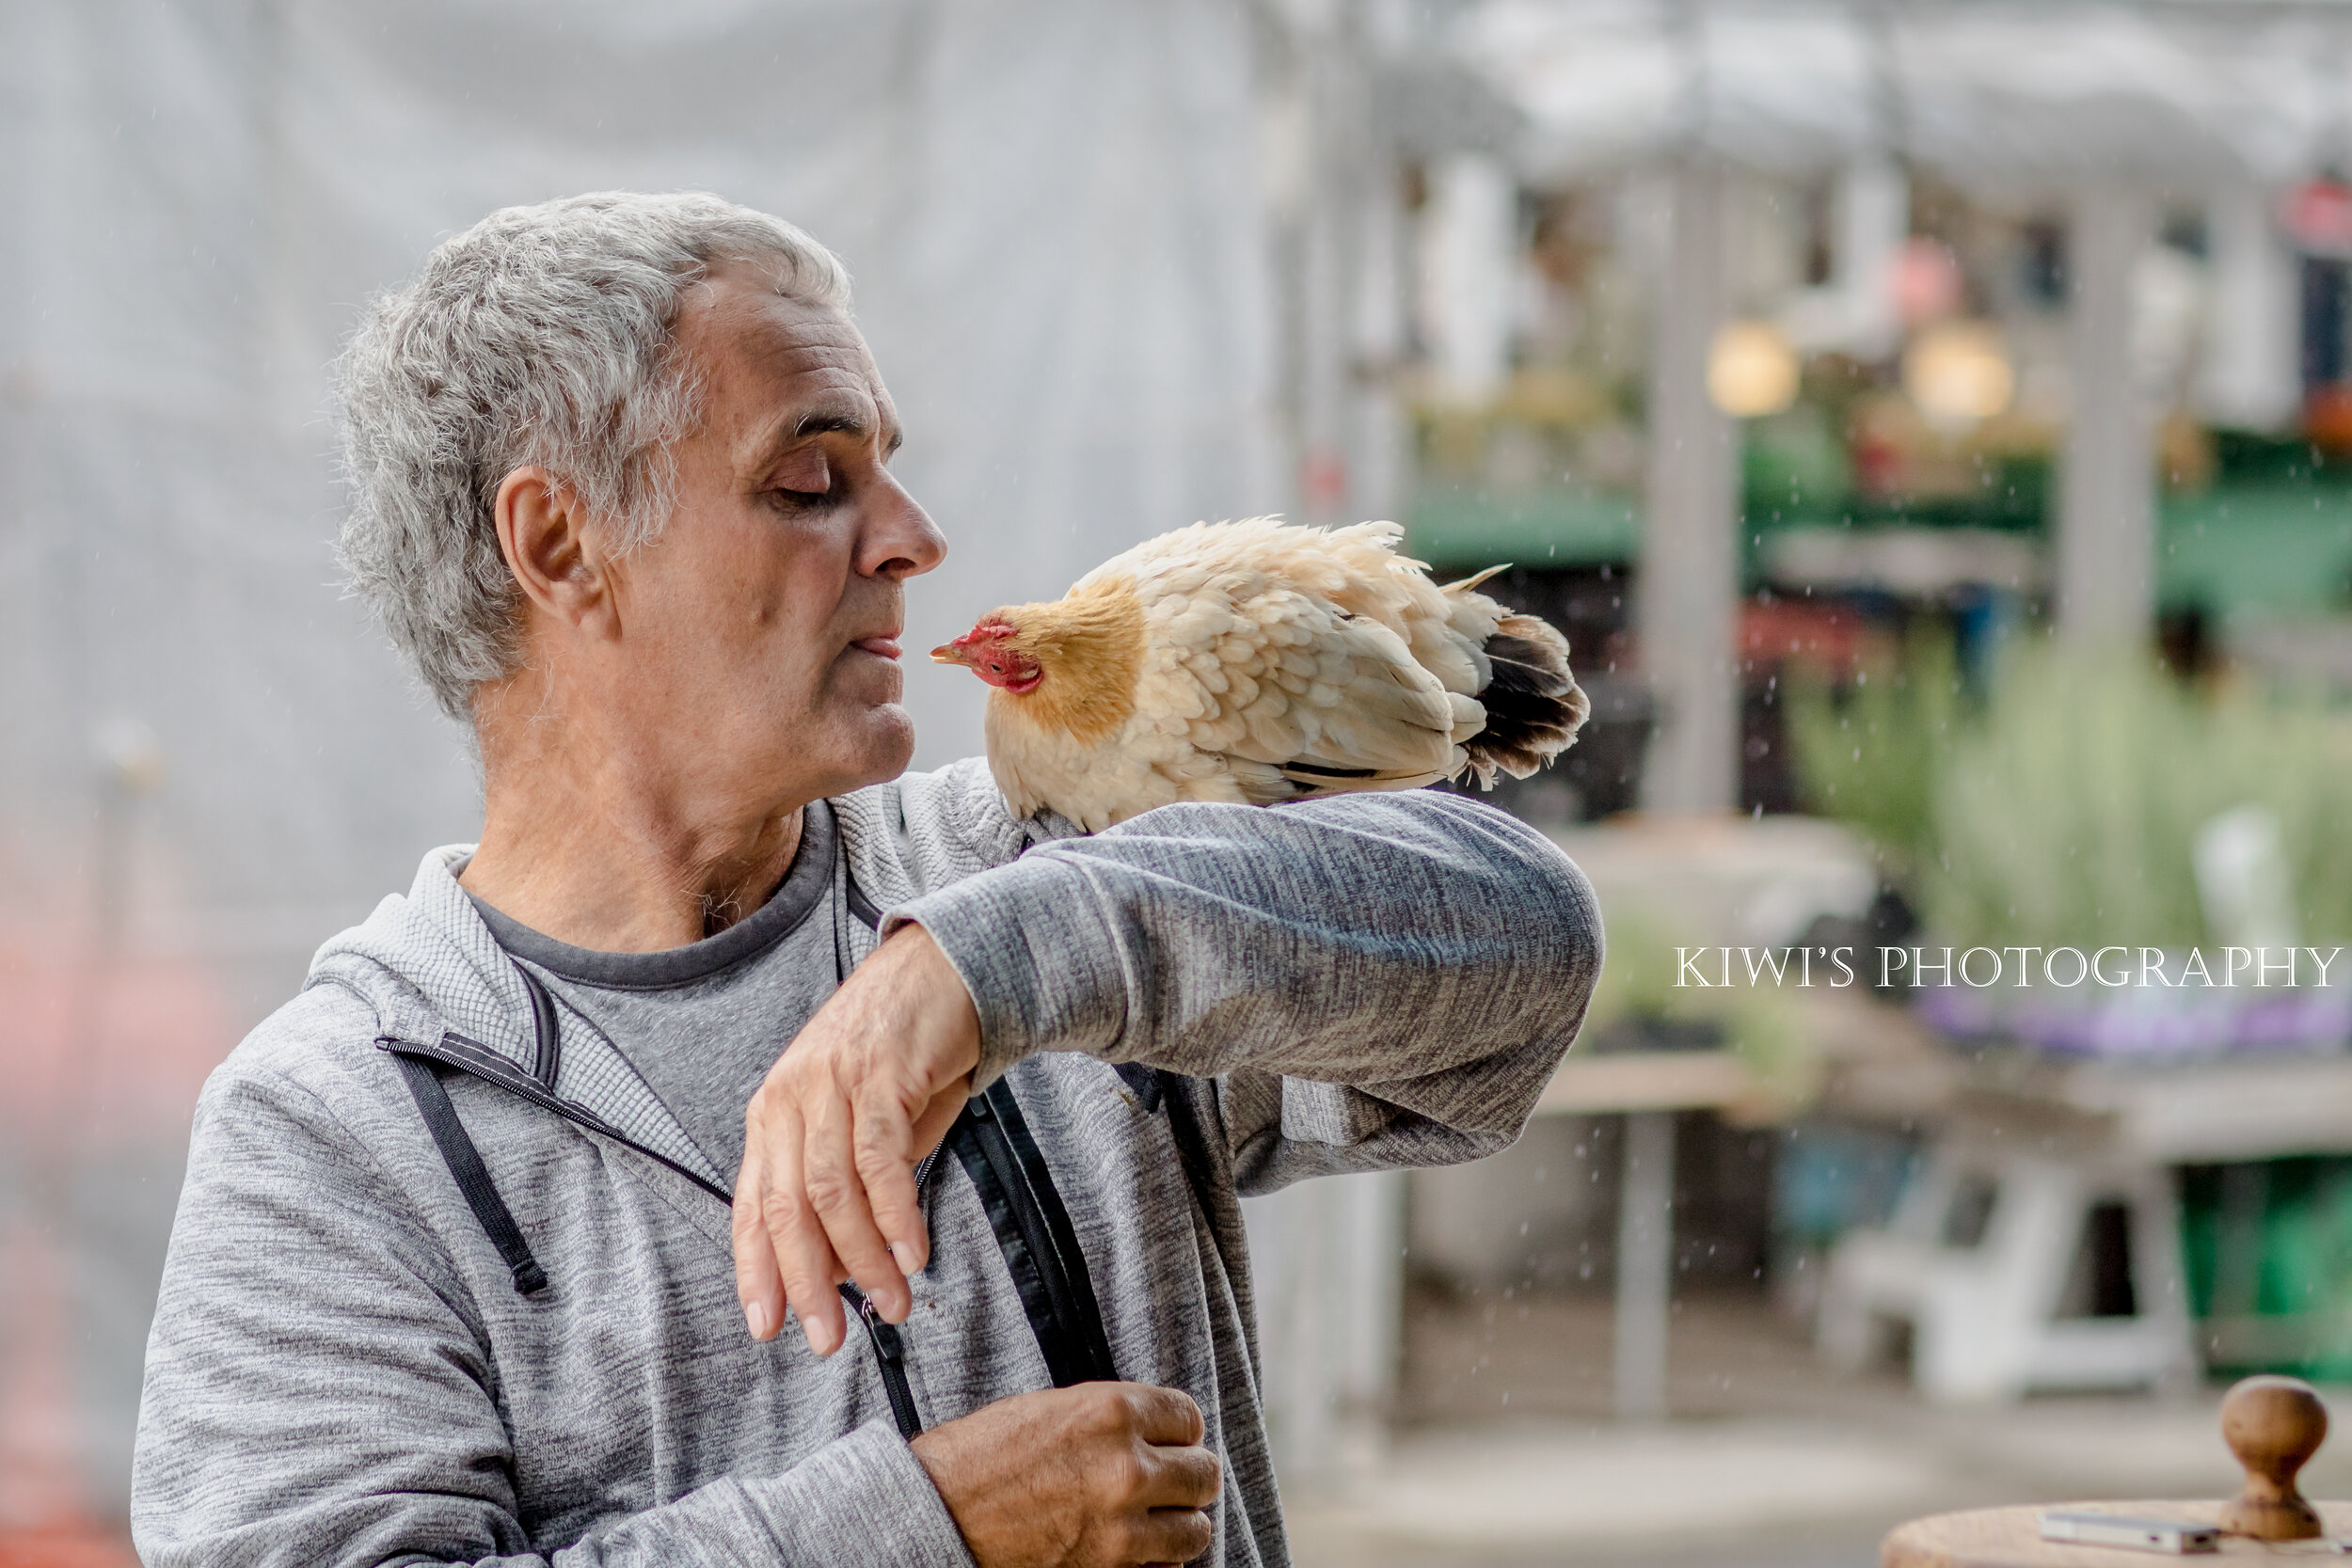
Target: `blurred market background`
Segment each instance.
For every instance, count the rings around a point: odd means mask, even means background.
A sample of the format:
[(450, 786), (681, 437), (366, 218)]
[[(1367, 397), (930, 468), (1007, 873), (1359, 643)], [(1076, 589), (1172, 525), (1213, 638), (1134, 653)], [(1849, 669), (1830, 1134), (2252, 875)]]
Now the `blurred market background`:
[[(336, 588), (325, 371), (360, 302), (492, 207), (596, 187), (705, 187), (791, 217), (840, 251), (912, 437), (898, 468), (955, 542), (956, 565), (915, 585), (911, 646), (988, 604), (1045, 595), (1131, 541), (1202, 516), (1399, 517), (1418, 555), (1451, 570), (1509, 561), (1505, 594), (1567, 629), (1597, 714), (1564, 768), (1499, 797), (1571, 848), (1602, 889), (1613, 951), (1594, 1022), (1518, 1147), (1471, 1170), (1315, 1184), (1253, 1206), (1270, 1402), (1302, 1562), (1861, 1565), (1892, 1522), (1943, 1507), (2085, 1496), (2218, 1495), (2235, 1484), (2211, 1417), (2219, 1379), (2266, 1367), (2352, 1386), (2352, 963), (2255, 990), (1929, 988), (1674, 984), (1676, 947), (2125, 944), (2137, 953), (2352, 942), (2352, 5), (2306, 0), (17, 0), (0, 8), (0, 1561), (118, 1564), (141, 1351), (198, 1085), (247, 1027), (294, 990), (311, 950), (477, 821), (468, 755)], [(967, 682), (911, 670), (925, 765), (978, 749), (977, 702)], [(2352, 1496), (2352, 1444), (2316, 1464), (2319, 1493)]]

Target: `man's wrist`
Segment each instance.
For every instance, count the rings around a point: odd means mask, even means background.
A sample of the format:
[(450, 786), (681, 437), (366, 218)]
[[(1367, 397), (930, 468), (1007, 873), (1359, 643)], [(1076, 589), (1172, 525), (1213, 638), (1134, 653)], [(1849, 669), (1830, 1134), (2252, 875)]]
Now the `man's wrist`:
[(889, 977), (906, 1004), (921, 1011), (908, 1036), (933, 1043), (946, 1057), (940, 1065), (949, 1083), (959, 1076), (968, 1087), (978, 1064), (981, 1043), (980, 1019), (969, 986), (932, 935), (919, 921), (906, 920), (887, 927), (883, 939), (888, 959), (898, 971)]
[(889, 934), (910, 923), (921, 925), (962, 981), (975, 1007), (979, 1041), (972, 1087), (983, 1090), (1015, 1062), (1040, 1051), (1073, 1051), (1107, 1056), (1123, 1035), (1127, 1014), (1126, 980), (1116, 936), (1095, 892), (1073, 866), (1042, 850), (925, 895), (892, 911), (884, 927)]

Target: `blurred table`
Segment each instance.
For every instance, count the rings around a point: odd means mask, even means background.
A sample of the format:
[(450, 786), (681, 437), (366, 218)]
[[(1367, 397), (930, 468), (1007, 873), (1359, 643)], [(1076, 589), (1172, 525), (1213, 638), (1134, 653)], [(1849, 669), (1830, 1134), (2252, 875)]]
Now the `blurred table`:
[(1764, 1089), (1743, 1061), (1731, 1051), (1642, 1051), (1571, 1055), (1562, 1064), (1537, 1103), (1536, 1115), (1622, 1115), (1625, 1118), (1614, 1312), (1614, 1402), (1620, 1418), (1656, 1420), (1667, 1415), (1667, 1361), (1674, 1265), (1672, 1236), (1676, 1113), (1688, 1110), (1719, 1110), (1756, 1101)]
[[(2148, 1551), (2045, 1541), (2040, 1537), (2041, 1506), (1989, 1509), (1943, 1514), (1913, 1521), (1895, 1529), (1882, 1544), (1881, 1568), (2146, 1568), (2165, 1556)], [(2194, 1554), (2194, 1560), (2308, 1559), (2339, 1555), (2332, 1539), (2352, 1536), (2352, 1503), (2318, 1502), (2328, 1539), (2271, 1544), (2225, 1534), (2216, 1553)], [(2071, 1509), (2198, 1523), (2216, 1523), (2224, 1504), (2219, 1501), (2143, 1500), (2058, 1505)]]

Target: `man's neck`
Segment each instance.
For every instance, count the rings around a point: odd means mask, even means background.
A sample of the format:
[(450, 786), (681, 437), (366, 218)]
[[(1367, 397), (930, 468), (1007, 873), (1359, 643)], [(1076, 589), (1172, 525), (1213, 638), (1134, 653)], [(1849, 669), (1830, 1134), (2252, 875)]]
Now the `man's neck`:
[(677, 779), (624, 753), (587, 758), (550, 754), (545, 746), (519, 756), (485, 735), (485, 823), (479, 847), (459, 880), (469, 892), (516, 921), (557, 941), (601, 952), (650, 952), (683, 946), (715, 934), (755, 911), (780, 885), (798, 851), (804, 802), (755, 798), (708, 779)]

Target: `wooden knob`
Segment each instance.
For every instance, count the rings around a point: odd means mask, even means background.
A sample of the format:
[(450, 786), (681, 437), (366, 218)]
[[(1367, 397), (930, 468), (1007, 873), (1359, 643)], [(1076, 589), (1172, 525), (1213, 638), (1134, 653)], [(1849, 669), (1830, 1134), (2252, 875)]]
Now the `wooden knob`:
[(2224, 1507), (2218, 1523), (2226, 1531), (2267, 1542), (2304, 1540), (2323, 1534), (2318, 1513), (2300, 1496), (2294, 1478), (2325, 1439), (2328, 1425), (2326, 1408), (2309, 1384), (2292, 1377), (2265, 1375), (2249, 1378), (2233, 1386), (2222, 1403), (2220, 1418), (2223, 1437), (2247, 1472), (2241, 1496)]

